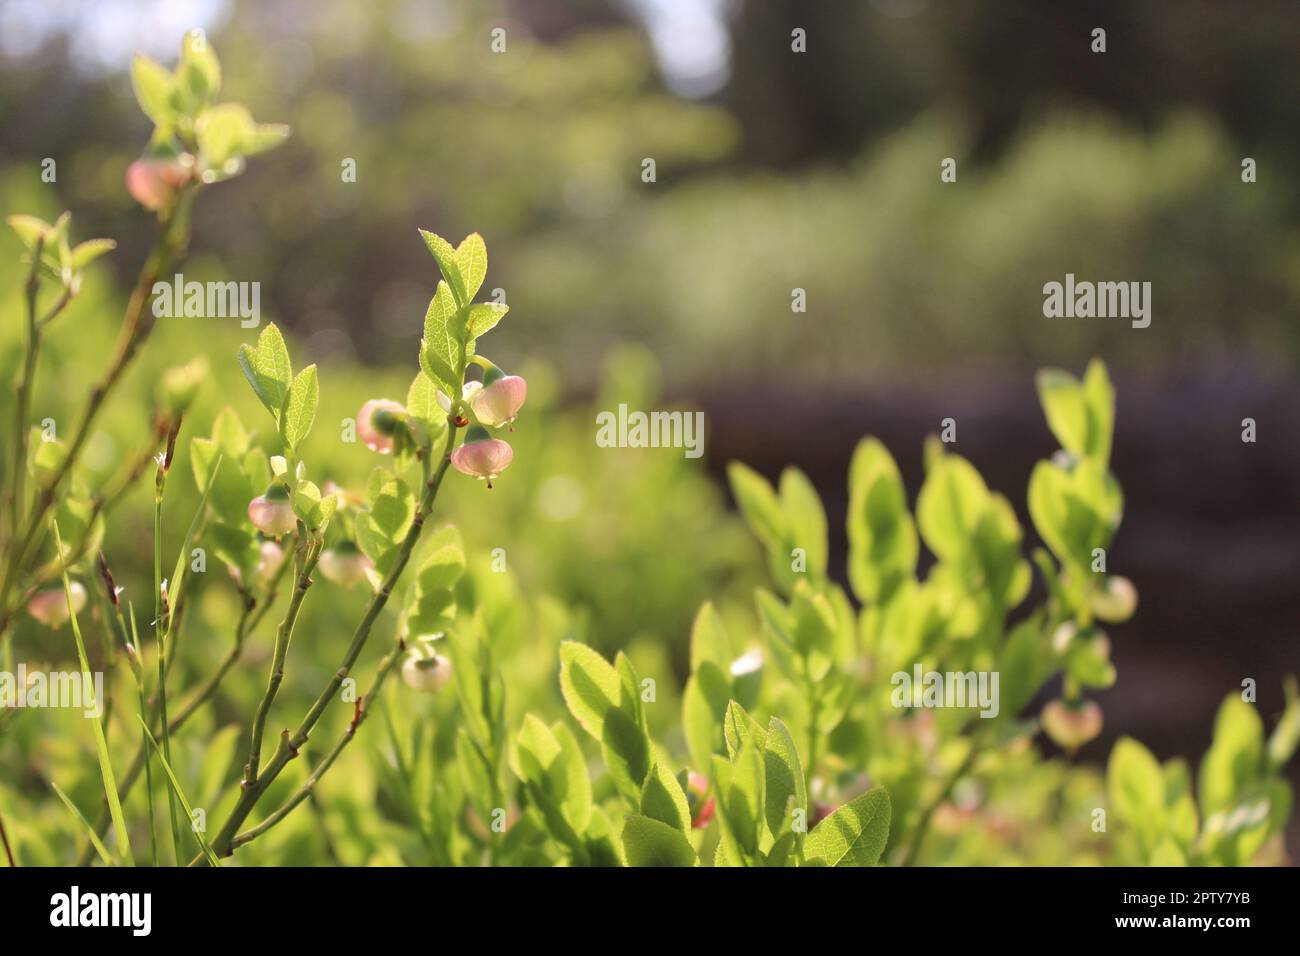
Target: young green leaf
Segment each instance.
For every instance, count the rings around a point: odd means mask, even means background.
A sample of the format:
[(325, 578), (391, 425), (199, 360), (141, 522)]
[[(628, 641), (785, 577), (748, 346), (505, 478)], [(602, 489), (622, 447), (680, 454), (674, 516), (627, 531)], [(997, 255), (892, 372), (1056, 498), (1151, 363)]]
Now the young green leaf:
[(1163, 812), (1165, 802), (1164, 783), (1160, 766), (1149, 750), (1139, 742), (1129, 737), (1121, 737), (1112, 749), (1107, 768), (1107, 785), (1109, 800), (1115, 816), (1137, 826), (1158, 825)]
[(588, 646), (572, 641), (561, 642), (559, 653), (561, 667), (560, 678), (561, 691), (568, 709), (584, 730), (598, 741), (603, 740), (605, 720), (610, 713), (618, 709), (622, 703), (623, 685), (618, 673), (601, 655)]
[(293, 380), (288, 392), (282, 423), (283, 437), (292, 450), (296, 453), (309, 433), (314, 422), (319, 399), (319, 390), (316, 365), (312, 364), (303, 369)]
[(278, 425), (293, 376), (288, 351), (282, 335), (275, 323), (268, 323), (259, 335), (256, 348), (243, 343), (239, 350), (239, 361), (242, 371), (258, 398), (275, 419)]
[(74, 272), (80, 272), (89, 264), (99, 257), (117, 248), (114, 240), (101, 238), (88, 240), (79, 244), (71, 250), (71, 262)]
[(199, 145), (209, 165), (219, 168), (230, 158), (243, 154), (245, 144), (251, 140), (256, 130), (256, 125), (250, 112), (240, 103), (224, 103), (204, 109), (194, 125)]
[(690, 843), (681, 831), (659, 820), (630, 812), (625, 818), (622, 834), (622, 842), (629, 867), (691, 867), (698, 864), (698, 858)]
[(888, 795), (882, 787), (875, 787), (849, 803), (840, 807), (820, 822), (808, 835), (804, 842), (804, 856), (810, 863), (829, 866), (875, 866), (889, 838), (891, 807)]
[(455, 262), (464, 282), (465, 302), (472, 302), (481, 286), (487, 272), (487, 253), (485, 243), (481, 235), (476, 232), (467, 236), (456, 249), (454, 255)]
[(173, 82), (171, 74), (161, 65), (149, 58), (142, 55), (137, 55), (132, 59), (131, 72), (133, 89), (140, 108), (157, 127), (169, 127), (173, 118), (172, 104)]
[(508, 305), (495, 303), (476, 303), (468, 307), (467, 327), (471, 338), (477, 338), (494, 328), (505, 316), (509, 310)]
[[(454, 299), (454, 305), (458, 308), (466, 306), (470, 301), (466, 293), (466, 284), (457, 260), (456, 250), (445, 239), (421, 228), (420, 234), (429, 250), (434, 257)], [(486, 266), (485, 252), (484, 254), (484, 270)]]
[(688, 804), (680, 783), (663, 762), (654, 763), (645, 779), (640, 798), (640, 811), (644, 815), (669, 825), (687, 834), (691, 828), (691, 818)]
[(769, 722), (763, 754), (766, 774), (765, 814), (770, 832), (775, 836), (793, 821), (792, 812), (801, 809), (806, 820), (809, 809), (804, 776), (795, 744), (787, 726), (778, 718), (772, 717)]
[(883, 444), (875, 439), (864, 439), (855, 450), (849, 468), (849, 502), (847, 526), (849, 544), (848, 573), (853, 590), (862, 601), (871, 604), (885, 603), (895, 594), (900, 586), (914, 575), (919, 549), (916, 528), (907, 507), (906, 493), (895, 461)]

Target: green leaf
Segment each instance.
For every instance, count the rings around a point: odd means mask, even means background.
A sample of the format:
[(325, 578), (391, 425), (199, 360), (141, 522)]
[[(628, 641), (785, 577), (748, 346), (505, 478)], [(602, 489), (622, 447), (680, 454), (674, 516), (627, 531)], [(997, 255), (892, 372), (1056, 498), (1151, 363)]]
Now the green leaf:
[(465, 314), (457, 307), (447, 283), (440, 281), (426, 313), (421, 353), (421, 368), (449, 395), (458, 397), (467, 357), (468, 328), (465, 322)]
[(587, 733), (598, 741), (603, 740), (605, 720), (609, 714), (619, 709), (623, 696), (623, 685), (618, 673), (601, 655), (588, 646), (572, 641), (565, 641), (560, 644), (559, 653), (561, 667), (560, 680), (562, 695), (570, 712)]
[(301, 480), (295, 485), (291, 498), (291, 502), (294, 512), (308, 529), (318, 529), (322, 523), (322, 497), (319, 488), (312, 482), (308, 480)]
[(1241, 699), (1240, 693), (1233, 692), (1226, 696), (1215, 718), (1213, 741), (1201, 764), (1199, 772), (1199, 794), (1202, 811), (1206, 816), (1240, 802), (1254, 782), (1259, 779), (1263, 765), (1264, 736), (1262, 722), (1255, 707)]
[(243, 154), (245, 144), (253, 138), (256, 128), (252, 115), (241, 103), (224, 103), (204, 109), (194, 126), (199, 145), (210, 167), (219, 168), (229, 159)]
[(200, 30), (190, 30), (182, 40), (181, 58), (177, 70), (176, 93), (187, 112), (193, 112), (210, 100), (219, 92), (222, 78), (219, 62), (204, 32)]
[(805, 859), (828, 866), (876, 866), (888, 840), (891, 810), (889, 796), (882, 787), (875, 787), (849, 803), (840, 807), (820, 822), (808, 835), (804, 843)]
[(715, 794), (715, 809), (722, 833), (722, 844), (729, 860), (736, 865), (752, 865), (757, 856), (763, 827), (765, 771), (759, 745), (747, 742), (730, 762), (720, 757), (713, 757), (713, 778)]
[(632, 806), (637, 805), (644, 782), (649, 773), (651, 765), (651, 745), (643, 725), (633, 716), (625, 701), (624, 708), (612, 710), (607, 713), (602, 726), (602, 753), (607, 767), (619, 790)]
[(766, 794), (765, 805), (766, 818), (770, 832), (776, 837), (792, 821), (792, 810), (801, 809), (806, 820), (809, 809), (804, 776), (795, 743), (786, 725), (778, 718), (772, 717), (769, 721), (763, 753), (766, 773), (765, 790)]
[(116, 248), (116, 241), (109, 239), (91, 239), (79, 244), (71, 250), (71, 264), (74, 271), (78, 273), (97, 258)]
[(630, 813), (625, 817), (622, 835), (622, 841), (628, 865), (636, 867), (689, 867), (697, 865), (698, 858), (691, 844), (682, 832), (659, 820), (637, 814)]
[(415, 506), (414, 494), (406, 483), (385, 468), (375, 468), (368, 481), (369, 510), (360, 512), (356, 517), (355, 524), (358, 546), (374, 563), (379, 574), (386, 574), (396, 557), (399, 547), (414, 516)]
[(487, 269), (487, 253), (485, 243), (481, 235), (476, 232), (467, 236), (455, 250), (454, 257), (458, 269), (463, 279), (466, 302), (471, 302), (479, 290), (485, 277)]
[(288, 351), (282, 335), (275, 323), (268, 323), (259, 335), (256, 349), (244, 344), (240, 346), (239, 359), (241, 369), (258, 398), (279, 424), (293, 376)]
[(156, 126), (168, 127), (172, 124), (173, 114), (171, 100), (173, 89), (173, 80), (171, 74), (161, 65), (149, 58), (141, 55), (137, 55), (132, 59), (131, 70), (132, 84), (137, 102), (144, 113)]
[(944, 455), (931, 468), (918, 496), (917, 507), (917, 520), (926, 545), (942, 560), (959, 560), (968, 552), (976, 526), (987, 506), (989, 495), (986, 484), (975, 468), (965, 459), (955, 455)]
[(655, 819), (686, 833), (691, 829), (691, 820), (688, 802), (679, 782), (663, 762), (655, 763), (646, 777), (640, 796), (640, 812), (646, 816)]
[(255, 124), (252, 130), (241, 143), (241, 153), (245, 156), (250, 156), (276, 148), (290, 136), (290, 128), (283, 124)]
[(1159, 763), (1147, 748), (1133, 738), (1123, 736), (1113, 747), (1107, 766), (1107, 787), (1109, 799), (1115, 815), (1141, 829), (1159, 824), (1165, 804), (1164, 780)]
[[(466, 293), (466, 283), (457, 260), (456, 250), (445, 239), (421, 228), (419, 232), (436, 261), (444, 279), (450, 288), (456, 308), (464, 307), (470, 301)], [(484, 271), (486, 267), (485, 252), (484, 254)]]
[(1088, 365), (1083, 379), (1082, 390), (1087, 408), (1089, 425), (1086, 450), (1089, 456), (1098, 462), (1103, 469), (1108, 467), (1113, 435), (1115, 393), (1104, 363), (1099, 359), (1093, 359)]
[(509, 310), (508, 305), (499, 303), (477, 303), (469, 306), (467, 312), (467, 327), (471, 338), (477, 338), (494, 328), (505, 316)]
[(282, 419), (282, 429), (284, 438), (291, 449), (296, 453), (312, 428), (318, 407), (319, 393), (316, 365), (312, 364), (303, 369), (293, 380), (288, 392), (285, 409)]
[(446, 427), (446, 415), (437, 402), (437, 389), (432, 379), (425, 372), (419, 371), (408, 389), (405, 405), (408, 415), (415, 421), (423, 425), (429, 432), (440, 431)]
[(24, 214), (14, 214), (6, 217), (6, 222), (15, 230), (23, 244), (29, 251), (34, 249), (37, 243), (51, 232), (52, 226), (37, 217)]
[(711, 602), (706, 601), (698, 610), (693, 622), (690, 643), (690, 665), (692, 672), (696, 671), (704, 661), (711, 661), (720, 668), (728, 667), (733, 657), (732, 649), (721, 618)]
[(1050, 429), (1063, 449), (1079, 457), (1087, 455), (1089, 424), (1088, 404), (1078, 380), (1068, 373), (1058, 369), (1044, 369), (1036, 377), (1036, 385), (1040, 401)]
[(729, 702), (723, 720), (724, 737), (729, 756), (734, 760), (746, 744), (750, 744), (761, 749), (765, 738), (763, 728), (747, 712), (741, 705), (733, 700)]
[(807, 569), (813, 576), (820, 578), (825, 576), (827, 565), (827, 520), (821, 501), (813, 485), (803, 472), (793, 467), (787, 467), (781, 474), (779, 484), (779, 498), (785, 517), (785, 525), (791, 546), (804, 549)]
[(1270, 736), (1267, 747), (1267, 752), (1270, 764), (1274, 771), (1278, 771), (1287, 764), (1300, 742), (1300, 696), (1294, 675), (1286, 680), (1284, 687), (1286, 706), (1282, 716)]
[(585, 758), (571, 728), (558, 720), (551, 725), (551, 731), (560, 747), (562, 758), (563, 786), (559, 794), (561, 805), (566, 817), (579, 832), (586, 831), (592, 818), (594, 808), (591, 783), (588, 775)]
[(850, 582), (856, 595), (866, 604), (887, 603), (904, 581), (914, 577), (919, 548), (916, 528), (908, 511), (906, 493), (895, 461), (883, 444), (874, 439), (865, 439), (856, 447), (849, 469), (849, 505), (847, 517), (849, 548), (848, 567)]

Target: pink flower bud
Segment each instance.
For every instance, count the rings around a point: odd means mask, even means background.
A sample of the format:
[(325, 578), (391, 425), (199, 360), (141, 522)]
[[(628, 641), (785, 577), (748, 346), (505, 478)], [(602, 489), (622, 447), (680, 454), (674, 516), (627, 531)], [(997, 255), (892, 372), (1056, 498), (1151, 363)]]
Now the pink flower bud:
[(705, 776), (695, 771), (689, 771), (687, 781), (686, 795), (691, 816), (691, 822), (692, 828), (698, 829), (706, 827), (713, 817), (715, 806), (714, 797), (708, 796), (709, 782)]
[(429, 693), (435, 693), (442, 689), (450, 680), (452, 672), (452, 665), (450, 660), (444, 656), (436, 654), (430, 657), (423, 656), (418, 653), (413, 653), (402, 663), (401, 674), (404, 683), (416, 690)]
[[(27, 607), (28, 613), (34, 618), (49, 627), (56, 628), (68, 620), (69, 616), (67, 597), (63, 588), (59, 587), (45, 590), (34, 595), (29, 601)], [(84, 606), (87, 594), (85, 589), (79, 582), (71, 582), (70, 589), (74, 608), (79, 612)]]
[(176, 192), (189, 178), (189, 171), (180, 163), (168, 159), (138, 159), (127, 168), (125, 180), (128, 191), (133, 198), (146, 208), (157, 211), (171, 200)]
[(386, 455), (394, 450), (396, 430), (403, 426), (404, 406), (395, 401), (384, 399), (366, 401), (358, 413), (357, 422), (358, 437), (372, 450)]
[(272, 484), (264, 495), (253, 498), (248, 507), (248, 516), (255, 527), (268, 536), (278, 537), (292, 531), (296, 526), (296, 518), (286, 491), (283, 487), (277, 484)]
[(489, 437), (485, 429), (477, 426), (468, 431), (466, 442), (454, 450), (451, 456), (451, 463), (462, 473), (481, 479), (486, 479), (488, 487), (492, 487), (492, 479), (496, 478), (512, 462), (513, 450), (507, 442)]
[(323, 575), (329, 580), (350, 590), (355, 584), (366, 579), (366, 571), (374, 566), (370, 558), (360, 551), (355, 543), (346, 539), (336, 547), (323, 552), (319, 560), (319, 566)]
[(1094, 701), (1086, 700), (1075, 703), (1054, 699), (1043, 708), (1041, 719), (1043, 729), (1051, 739), (1068, 752), (1072, 753), (1099, 735), (1103, 724), (1102, 710)]
[(496, 428), (514, 421), (525, 400), (527, 391), (527, 383), (521, 376), (508, 375), (497, 379), (474, 393), (469, 399), (470, 408), (481, 423), (489, 427)]

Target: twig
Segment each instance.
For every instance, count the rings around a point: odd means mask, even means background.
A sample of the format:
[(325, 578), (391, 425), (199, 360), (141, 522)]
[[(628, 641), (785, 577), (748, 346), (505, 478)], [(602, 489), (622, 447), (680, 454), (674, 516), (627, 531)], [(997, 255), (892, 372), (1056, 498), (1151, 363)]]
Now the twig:
[(266, 770), (252, 785), (246, 786), (211, 846), (220, 857), (230, 855), (234, 838), (264, 792), (289, 762), (296, 757), (318, 720), (330, 703), (364, 647), (374, 623), (383, 609), (409, 561), (447, 470), (458, 431), (454, 421), (455, 407), (448, 417), (447, 435), (437, 469), (425, 480), (425, 490), (407, 533), (399, 549), (393, 566), (372, 598), (358, 626), (340, 667), (310, 709), (302, 722), (291, 736), (286, 729), (282, 734), (280, 743)]
[(256, 826), (236, 836), (232, 842), (232, 849), (245, 845), (272, 828), (286, 817), (305, 800), (314, 795), (314, 788), (354, 737), (358, 729), (369, 715), (370, 706), (378, 697), (387, 677), (400, 659), (405, 649), (405, 643), (400, 638), (394, 648), (380, 663), (372, 689), (356, 701), (354, 716), (343, 734), (308, 778), (281, 807)]
[(255, 714), (250, 735), (250, 746), (245, 767), (244, 786), (256, 784), (261, 767), (261, 750), (266, 720), (283, 679), (285, 661), (295, 625), (305, 596), (312, 583), (312, 574), (320, 557), (321, 543), (316, 536), (308, 538), (300, 533), (300, 544), (295, 550), (296, 573), (294, 590), (285, 615), (277, 631), (268, 686)]

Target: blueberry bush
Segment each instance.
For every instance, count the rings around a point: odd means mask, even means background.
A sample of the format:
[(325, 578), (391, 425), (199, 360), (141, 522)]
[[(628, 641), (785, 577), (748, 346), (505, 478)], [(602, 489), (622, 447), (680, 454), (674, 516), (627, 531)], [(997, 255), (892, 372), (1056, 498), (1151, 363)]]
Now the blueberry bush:
[[(1039, 373), (1037, 393), (1060, 450), (1028, 475), (1026, 507), (1042, 547), (1029, 547), (1013, 504), (936, 438), (924, 445), (925, 480), (911, 505), (893, 455), (876, 439), (862, 440), (850, 461), (847, 567), (833, 573), (825, 508), (807, 476), (791, 467), (773, 484), (740, 462), (729, 467), (730, 490), (766, 564), (766, 584), (747, 563), (752, 551), (706, 481), (681, 463), (645, 465), (591, 448), (589, 418), (556, 407), (553, 370), (508, 374), (481, 351), (509, 308), (480, 298), (488, 268), (486, 242), (475, 232), (456, 244), (421, 229), (438, 275), (410, 364), (399, 379), (338, 369), (343, 399), (330, 398), (332, 369), (300, 364), (274, 322), (226, 352), (171, 337), (155, 385), (148, 399), (123, 385), (156, 330), (149, 295), (185, 256), (198, 199), (290, 135), (220, 98), (221, 65), (199, 33), (188, 35), (174, 71), (140, 57), (132, 70), (137, 99), (156, 129), (143, 155), (126, 170), (125, 189), (156, 220), (156, 232), (104, 371), (89, 384), (69, 437), (36, 408), (43, 347), (113, 241), (73, 241), (70, 218), (9, 217), (24, 252), (24, 333), (6, 458), (0, 628), (5, 672), (68, 660), (105, 676), (98, 714), (11, 707), (0, 712), (0, 813), (9, 860), (26, 864), (366, 864), (642, 866), (829, 866), (1094, 863), (1185, 865), (1276, 863), (1293, 796), (1281, 773), (1300, 741), (1300, 696), (1289, 680), (1286, 709), (1271, 730), (1239, 692), (1225, 698), (1198, 769), (1122, 736), (1101, 773), (1075, 758), (1103, 729), (1096, 693), (1117, 681), (1105, 627), (1136, 614), (1137, 587), (1104, 567), (1124, 506), (1110, 461), (1116, 399), (1104, 364)], [(658, 606), (692, 617), (680, 680), (664, 636), (639, 619)], [(104, 455), (93, 440), (105, 419), (147, 421), (137, 450)], [(921, 675), (993, 678), (991, 698), (955, 704)], [(154, 491), (143, 524), (114, 510), (151, 473)], [(646, 387), (633, 358), (606, 385), (619, 397)], [(520, 503), (535, 494), (550, 519), (586, 522), (567, 540)], [(687, 609), (670, 604), (700, 580), (717, 594)], [(527, 576), (508, 563), (529, 541), (544, 542)], [(665, 521), (679, 528), (677, 545), (641, 530)], [(628, 538), (621, 552), (605, 531), (616, 520)], [(333, 418), (361, 393), (360, 411)]]

